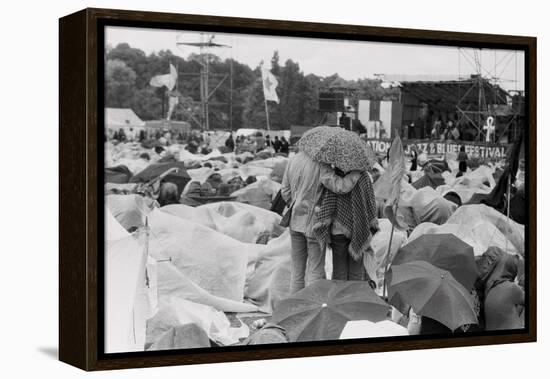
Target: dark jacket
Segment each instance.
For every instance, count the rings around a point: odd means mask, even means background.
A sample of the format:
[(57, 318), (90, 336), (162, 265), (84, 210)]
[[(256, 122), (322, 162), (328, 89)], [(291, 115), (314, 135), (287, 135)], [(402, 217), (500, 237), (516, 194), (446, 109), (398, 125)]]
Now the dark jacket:
[(225, 146), (232, 152), (234, 151), (235, 146), (235, 142), (232, 137), (229, 137), (225, 142)]

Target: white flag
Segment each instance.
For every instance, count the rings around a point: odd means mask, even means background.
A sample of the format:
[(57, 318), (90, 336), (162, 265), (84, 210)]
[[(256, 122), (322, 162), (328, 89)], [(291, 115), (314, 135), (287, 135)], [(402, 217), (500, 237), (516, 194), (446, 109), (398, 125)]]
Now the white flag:
[(277, 94), (276, 89), (278, 82), (274, 75), (266, 68), (262, 67), (261, 69), (262, 73), (262, 79), (264, 96), (266, 101), (273, 101), (279, 104), (279, 99)]
[(169, 107), (167, 116), (167, 120), (170, 120), (175, 107), (179, 102), (179, 98), (175, 96), (170, 96), (169, 99)]
[(150, 81), (149, 85), (156, 87), (160, 87), (165, 86), (168, 90), (172, 91), (175, 86), (177, 78), (177, 72), (175, 67), (171, 64), (170, 65), (170, 72), (169, 74), (161, 75), (154, 76)]

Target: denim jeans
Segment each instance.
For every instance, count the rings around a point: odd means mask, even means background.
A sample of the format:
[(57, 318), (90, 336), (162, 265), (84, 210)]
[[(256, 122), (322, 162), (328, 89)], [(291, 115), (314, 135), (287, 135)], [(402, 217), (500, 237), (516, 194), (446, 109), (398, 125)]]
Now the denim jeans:
[(332, 280), (348, 280), (363, 281), (368, 279), (362, 258), (356, 261), (352, 258), (348, 250), (351, 241), (344, 234), (339, 234), (337, 235), (331, 235), (331, 241), (330, 245), (332, 250), (333, 262)]
[(307, 236), (303, 233), (290, 230), (291, 242), (291, 268), (290, 293), (292, 294), (302, 289), (314, 281), (326, 278), (324, 267), (325, 265), (325, 250), (321, 248), (319, 244), (315, 239), (306, 237)]

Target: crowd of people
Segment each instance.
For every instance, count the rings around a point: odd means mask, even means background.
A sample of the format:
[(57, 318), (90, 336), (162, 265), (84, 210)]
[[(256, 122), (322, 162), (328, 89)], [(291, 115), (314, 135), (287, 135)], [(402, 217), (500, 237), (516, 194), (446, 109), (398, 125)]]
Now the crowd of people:
[(260, 131), (253, 135), (243, 136), (245, 135), (240, 135), (235, 138), (234, 139), (232, 131), (225, 142), (225, 146), (229, 151), (238, 153), (246, 151), (254, 153), (257, 153), (266, 149), (273, 149), (276, 154), (289, 154), (290, 143), (283, 135), (281, 138), (276, 135), (272, 141), (270, 135), (264, 136)]
[[(371, 170), (343, 172), (336, 167), (315, 161), (303, 152), (299, 152), (290, 159), (283, 179), (281, 193), (284, 200), (289, 206), (286, 226), (290, 228), (291, 244), (291, 267), (290, 292), (295, 293), (316, 281), (326, 278), (325, 265), (326, 246), (331, 248), (332, 280), (343, 280), (366, 281), (375, 289), (376, 274), (373, 262), (364, 258), (372, 256), (370, 241), (379, 230), (380, 203), (373, 191), (373, 183), (380, 175), (377, 168)], [(516, 255), (511, 255), (496, 247), (490, 247), (484, 254), (475, 258), (479, 273), (472, 296), (477, 305), (478, 325), (468, 325), (454, 332), (522, 328), (524, 324), (523, 307), (524, 303), (523, 272), (523, 260)], [(454, 333), (442, 323), (428, 317), (416, 315), (412, 309), (407, 313), (394, 312), (392, 319), (406, 326), (411, 334)], [(463, 145), (457, 157), (458, 169), (455, 178), (465, 175), (468, 169), (468, 157)], [(411, 148), (410, 172), (420, 170), (418, 159), (419, 153), (416, 148)], [(385, 161), (379, 161), (378, 167), (387, 163), (389, 157), (385, 156)]]
[(181, 144), (186, 144), (186, 150), (194, 154), (201, 154), (205, 155), (211, 153), (214, 148), (222, 148), (223, 152), (234, 152), (238, 154), (247, 151), (253, 153), (257, 153), (266, 149), (273, 149), (275, 154), (289, 154), (290, 146), (290, 142), (283, 136), (275, 136), (272, 140), (269, 134), (263, 135), (262, 131), (249, 135), (237, 135), (235, 138), (233, 132), (229, 132), (228, 136), (225, 140), (223, 146), (214, 146), (212, 139), (212, 132), (202, 132), (196, 129), (189, 131), (181, 131), (155, 128), (155, 130), (140, 128), (139, 130), (131, 127), (126, 129), (120, 128), (117, 130), (109, 130), (105, 137), (105, 141), (116, 141), (120, 143), (133, 142), (138, 142), (151, 145), (157, 143), (161, 146), (168, 146), (176, 143)]
[[(224, 222), (213, 222), (209, 215), (202, 222), (210, 228), (230, 227), (232, 239), (237, 231), (256, 229), (257, 235), (246, 243), (265, 244), (266, 261), (259, 265), (260, 256), (250, 255), (249, 267), (255, 267), (246, 273), (245, 300), (262, 304), (270, 312), (279, 288), (289, 288), (284, 294), (285, 298), (301, 291), (316, 282), (327, 278), (338, 281), (364, 282), (386, 302), (390, 302), (383, 289), (380, 257), (394, 255), (416, 231), (437, 226), (455, 228), (445, 224), (463, 204), (474, 204), (475, 192), (482, 188), (488, 196), (492, 188), (499, 188), (480, 170), (481, 181), (473, 173), (474, 168), (463, 147), (457, 155), (448, 158), (452, 168), (444, 161), (426, 162), (426, 156), (413, 145), (410, 150), (410, 162), (406, 168), (407, 201), (393, 214), (388, 213), (383, 200), (376, 196), (376, 185), (389, 165), (390, 154), (383, 154), (372, 167), (344, 171), (336, 166), (319, 161), (297, 146), (291, 146), (286, 139), (257, 133), (247, 136), (229, 134), (213, 143), (213, 136), (207, 132), (192, 131), (186, 134), (163, 132), (130, 134), (121, 130), (111, 134), (106, 151), (112, 152), (111, 168), (118, 173), (120, 165), (129, 164), (132, 171), (126, 179), (107, 186), (106, 195), (128, 194), (125, 190), (145, 167), (161, 164), (181, 165), (188, 180), (183, 188), (176, 182), (161, 180), (152, 197), (159, 208), (195, 220), (205, 216), (206, 204), (201, 198), (212, 198), (221, 204), (219, 212), (228, 207), (227, 203), (251, 206), (245, 211), (215, 214)], [(521, 328), (524, 321), (523, 307), (524, 299), (523, 259), (516, 254), (511, 254), (507, 244), (493, 244), (492, 240), (475, 246), (478, 275), (471, 295), (476, 308), (478, 322), (455, 330), (434, 319), (415, 313), (411, 306), (408, 310), (394, 308), (388, 318), (406, 328), (409, 334), (458, 333), (470, 331)], [(439, 188), (455, 182), (451, 188), (438, 192), (435, 185), (427, 188), (415, 187), (417, 181), (426, 177), (439, 180)], [(404, 221), (406, 225), (398, 233), (396, 250), (389, 244), (389, 225)], [(219, 241), (229, 242), (217, 233), (211, 240), (213, 252), (221, 252)], [(267, 214), (275, 220), (270, 230), (260, 230), (259, 225)], [(274, 266), (269, 273), (261, 274), (262, 264)], [(483, 237), (468, 235), (467, 243), (472, 243)], [(288, 277), (276, 273), (284, 269), (288, 262)], [(119, 223), (124, 214), (113, 211), (113, 215)], [(442, 168), (438, 174), (428, 170), (429, 166)], [(214, 285), (206, 290), (214, 293), (220, 289)], [(249, 216), (260, 209), (263, 213), (255, 218)], [(173, 229), (171, 236), (178, 236), (182, 231)], [(263, 277), (256, 282), (254, 269)], [(487, 168), (487, 172), (495, 173), (497, 169)], [(124, 224), (128, 232), (136, 231)], [(244, 196), (238, 195), (243, 190), (248, 192)], [(200, 210), (194, 214), (191, 208)], [(230, 311), (222, 306), (219, 310)], [(398, 214), (404, 210), (411, 213)]]

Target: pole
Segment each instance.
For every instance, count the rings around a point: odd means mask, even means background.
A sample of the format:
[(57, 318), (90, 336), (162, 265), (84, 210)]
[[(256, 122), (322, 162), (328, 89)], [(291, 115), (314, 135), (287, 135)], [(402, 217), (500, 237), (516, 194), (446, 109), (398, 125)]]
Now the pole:
[[(149, 234), (148, 217), (146, 217), (145, 220), (145, 245), (144, 249), (145, 257), (146, 263), (149, 252)], [(145, 266), (145, 275), (146, 285), (149, 289), (150, 285), (150, 281), (147, 270), (147, 263)]]
[(230, 98), (229, 119), (229, 128), (231, 132), (233, 129), (233, 77), (234, 71), (233, 62), (233, 58), (231, 58), (230, 65)]
[(206, 55), (206, 59), (205, 80), (205, 88), (204, 86), (205, 94), (205, 124), (206, 130), (209, 130), (209, 101), (208, 97), (209, 89), (209, 50), (207, 50)]
[(387, 274), (389, 263), (389, 259), (391, 252), (391, 246), (395, 228), (395, 227), (392, 223), (392, 226), (389, 243), (387, 253), (385, 259), (384, 266), (385, 266), (384, 270), (383, 291), (383, 298), (386, 299), (387, 295)]
[[(506, 213), (507, 217), (507, 233), (509, 232), (510, 228), (509, 222), (510, 220), (510, 206), (511, 180), (511, 172), (508, 176), (507, 189), (507, 209)], [(507, 235), (506, 241), (506, 245), (505, 247), (507, 253), (508, 251), (508, 237)]]
[(266, 117), (266, 123), (268, 132), (270, 132), (270, 128), (269, 113), (268, 107), (267, 100), (266, 101), (264, 96), (264, 101)]
[[(382, 294), (384, 299), (386, 299), (387, 293), (387, 273), (389, 264), (389, 260), (391, 253), (391, 248), (395, 227), (395, 226), (392, 222), (392, 227), (390, 236), (389, 243), (385, 259), (384, 260), (384, 271), (383, 288), (383, 292)], [(396, 214), (397, 210), (397, 204), (396, 202), (394, 209), (394, 214)]]

